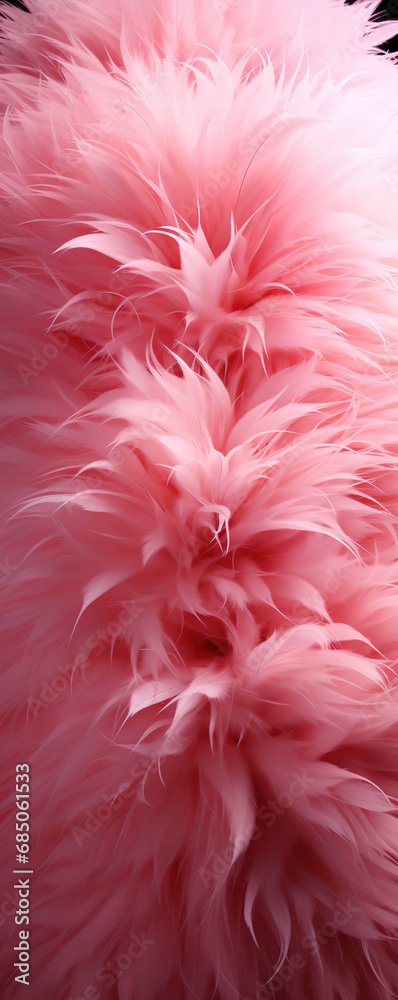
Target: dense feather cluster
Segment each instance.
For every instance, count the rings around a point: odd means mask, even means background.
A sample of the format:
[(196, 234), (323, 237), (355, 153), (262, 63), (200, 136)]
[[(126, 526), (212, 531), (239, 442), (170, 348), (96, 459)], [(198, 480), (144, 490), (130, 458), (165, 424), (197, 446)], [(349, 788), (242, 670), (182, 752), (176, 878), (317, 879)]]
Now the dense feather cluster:
[[(17, 761), (31, 761), (31, 853), (35, 876), (30, 1000), (270, 1000), (386, 1000), (398, 992), (398, 615), (398, 189), (397, 68), (375, 49), (392, 31), (370, 20), (375, 2), (347, 7), (332, 0), (149, 0), (67, 0), (32, 0), (32, 12), (10, 11), (1, 21), (1, 243), (4, 517), (1, 581), (3, 596), (4, 803), (3, 901), (11, 899), (15, 848), (14, 769)], [(14, 922), (4, 905), (3, 996), (14, 997)]]

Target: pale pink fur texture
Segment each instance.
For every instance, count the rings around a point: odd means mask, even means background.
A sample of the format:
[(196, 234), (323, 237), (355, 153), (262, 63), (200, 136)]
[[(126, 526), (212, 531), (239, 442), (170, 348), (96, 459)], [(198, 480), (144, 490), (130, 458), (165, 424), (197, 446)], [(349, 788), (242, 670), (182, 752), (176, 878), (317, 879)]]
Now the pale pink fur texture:
[[(0, 921), (3, 928), (2, 997), (58, 1000), (385, 1000), (398, 994), (398, 468), (398, 66), (376, 48), (394, 29), (370, 20), (376, 3), (316, 0), (31, 0), (31, 13), (8, 9), (0, 24), (2, 137), (0, 146), (4, 532), (1, 561), (3, 651), (3, 840)], [(14, 981), (15, 764), (31, 763), (31, 961), (29, 990)]]

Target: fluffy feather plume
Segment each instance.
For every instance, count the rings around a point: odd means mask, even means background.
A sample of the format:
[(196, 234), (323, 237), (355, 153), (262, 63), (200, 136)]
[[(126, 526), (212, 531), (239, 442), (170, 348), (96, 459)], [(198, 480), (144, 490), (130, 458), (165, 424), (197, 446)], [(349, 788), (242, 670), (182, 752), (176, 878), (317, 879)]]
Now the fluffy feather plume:
[(397, 994), (398, 520), (398, 202), (397, 67), (375, 47), (391, 35), (391, 26), (371, 21), (375, 2), (347, 6), (328, 0), (187, 0), (113, 0), (32, 0), (32, 11), (8, 10), (1, 23), (1, 248), (4, 511), (2, 554), (5, 850), (2, 858), (3, 996), (19, 996), (14, 974), (15, 763), (31, 762), (32, 958), (30, 1000), (302, 1000), (385, 1000)]

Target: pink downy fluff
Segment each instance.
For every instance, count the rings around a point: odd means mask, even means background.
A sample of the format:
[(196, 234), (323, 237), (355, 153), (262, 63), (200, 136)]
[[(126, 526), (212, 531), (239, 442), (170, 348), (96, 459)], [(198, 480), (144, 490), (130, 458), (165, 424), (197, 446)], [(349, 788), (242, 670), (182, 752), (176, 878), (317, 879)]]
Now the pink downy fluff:
[(376, 48), (393, 30), (372, 20), (374, 1), (349, 6), (325, 0), (32, 0), (30, 13), (9, 9), (1, 22), (1, 253), (4, 509), (2, 563), (4, 813), (0, 918), (3, 929), (2, 997), (11, 1000), (25, 989), (14, 981), (15, 765), (28, 760), (31, 771), (31, 847), (30, 1000), (385, 1000), (398, 994), (397, 764), (398, 520), (398, 203), (397, 66)]

